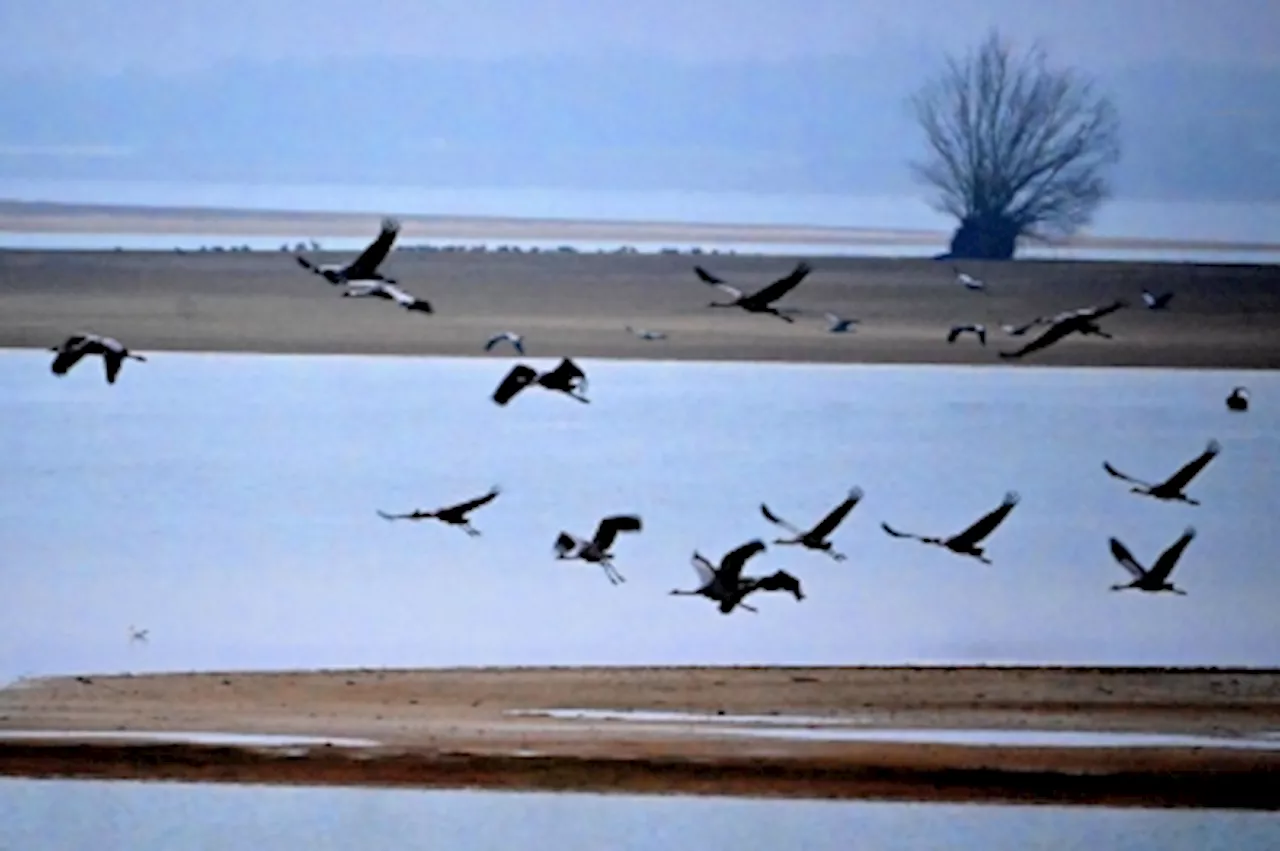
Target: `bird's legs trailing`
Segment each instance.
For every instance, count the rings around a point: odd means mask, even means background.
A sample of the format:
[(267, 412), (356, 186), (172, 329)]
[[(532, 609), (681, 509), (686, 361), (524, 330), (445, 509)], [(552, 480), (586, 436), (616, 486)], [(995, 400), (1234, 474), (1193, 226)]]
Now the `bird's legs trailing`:
[(481, 536), (481, 532), (472, 526), (469, 522), (464, 522), (462, 529), (471, 537), (476, 537)]
[(609, 559), (605, 559), (600, 562), (606, 576), (612, 584), (618, 584), (626, 581), (625, 579)]

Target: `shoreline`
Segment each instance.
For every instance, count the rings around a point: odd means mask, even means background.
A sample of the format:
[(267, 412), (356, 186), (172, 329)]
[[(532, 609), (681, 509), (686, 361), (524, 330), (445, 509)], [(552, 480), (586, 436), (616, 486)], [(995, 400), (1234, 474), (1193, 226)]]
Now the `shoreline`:
[[(1251, 370), (1280, 368), (1280, 266), (1177, 265), (1164, 263), (1027, 261), (964, 265), (987, 282), (987, 290), (974, 293), (956, 284), (950, 265), (926, 259), (822, 258), (800, 285), (780, 302), (793, 320), (706, 307), (720, 292), (697, 280), (692, 267), (699, 263), (744, 289), (755, 290), (789, 271), (796, 261), (780, 256), (396, 251), (383, 266), (409, 294), (429, 300), (435, 312), (413, 314), (383, 300), (341, 298), (342, 291), (303, 269), (285, 252), (77, 252), (0, 250), (0, 348), (48, 349), (71, 334), (86, 330), (115, 337), (133, 350), (311, 354), (474, 356), (510, 362), (513, 352), (505, 346), (485, 354), (485, 340), (504, 330), (522, 334), (528, 357), (689, 362), (750, 362), (1196, 368)], [(1008, 336), (1000, 327), (1122, 297), (1132, 305), (1102, 322), (1114, 339), (1071, 338), (1022, 360), (1004, 361), (995, 354), (1035, 338)], [(967, 336), (950, 345), (947, 333), (953, 325), (977, 322), (988, 328), (986, 344)], [(1142, 289), (1177, 294), (1167, 311), (1150, 311), (1141, 306)], [(848, 333), (829, 333), (827, 313), (862, 320)], [(644, 341), (626, 330), (628, 326), (663, 332), (665, 339)], [(323, 263), (351, 257), (350, 251), (313, 254)]]
[[(402, 238), (478, 240), (553, 240), (650, 243), (739, 243), (764, 245), (933, 246), (944, 252), (951, 234), (946, 230), (803, 224), (760, 224), (637, 219), (604, 219), (436, 214), (392, 214), (402, 222)], [(302, 233), (325, 237), (365, 237), (375, 232), (380, 213), (189, 206), (86, 204), (0, 199), (0, 233), (69, 233), (206, 234), (287, 238)], [(1216, 252), (1280, 254), (1280, 242), (1268, 242), (1081, 234), (1042, 245), (1053, 248)]]
[[(0, 739), (0, 776), (124, 779), (325, 785), (684, 794), (865, 800), (955, 801), (1280, 810), (1280, 750), (1200, 746), (960, 744), (783, 737), (774, 731), (794, 718), (812, 732), (839, 727), (913, 729), (1156, 731), (1236, 736), (1272, 734), (1280, 728), (1280, 669), (1184, 669), (1084, 667), (565, 667), (179, 673), (41, 678), (0, 688), (0, 731), (67, 730), (101, 739)], [(178, 734), (185, 730), (370, 740), (371, 746), (211, 744), (112, 739), (110, 733)], [(512, 715), (541, 705), (694, 713), (709, 721), (599, 720)], [(755, 725), (753, 735), (729, 735), (720, 724)]]

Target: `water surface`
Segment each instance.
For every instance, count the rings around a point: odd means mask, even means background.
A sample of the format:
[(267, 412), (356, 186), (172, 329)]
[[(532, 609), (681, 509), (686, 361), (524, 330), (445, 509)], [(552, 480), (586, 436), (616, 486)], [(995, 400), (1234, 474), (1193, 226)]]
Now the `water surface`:
[(257, 787), (162, 783), (22, 780), (0, 778), (0, 848), (45, 851), (72, 849), (147, 851), (175, 848), (230, 849), (347, 849), (351, 848), (454, 849), (461, 851), (520, 848), (562, 851), (701, 849), (779, 849), (815, 851), (855, 848), (894, 849), (969, 848), (999, 851), (1038, 848), (1078, 851), (1269, 851), (1280, 845), (1280, 817), (1270, 813), (859, 802), (842, 802), (465, 791)]
[[(513, 362), (508, 359), (153, 354), (148, 364), (129, 363), (116, 386), (104, 384), (100, 362), (88, 361), (62, 380), (49, 374), (47, 352), (0, 351), (0, 680), (48, 673), (212, 669), (554, 664), (813, 664), (952, 663), (1258, 665), (1280, 664), (1280, 529), (1274, 513), (1280, 502), (1280, 380), (1262, 372), (654, 363), (586, 360), (591, 406), (535, 389), (500, 409), (488, 397)], [(751, 538), (776, 536), (758, 511), (761, 502), (800, 525), (813, 524), (857, 484), (867, 496), (832, 537), (847, 562), (794, 548), (772, 547), (749, 565), (756, 572), (786, 569), (801, 578), (808, 598), (761, 594), (759, 612), (722, 616), (709, 601), (666, 593), (696, 585), (689, 559), (695, 549), (714, 559)], [(554, 560), (551, 545), (559, 530), (589, 536), (602, 515), (642, 514), (646, 530), (619, 538), (615, 561), (629, 581), (614, 588), (595, 566)], [(1191, 523), (1199, 530), (1173, 575), (1188, 597), (1108, 591), (1127, 577), (1108, 552), (1108, 536), (1118, 536), (1148, 565)], [(1023, 500), (988, 542), (992, 566), (884, 535), (880, 521), (927, 534), (956, 533), (995, 506), (1009, 489)], [(1200, 508), (1138, 497), (1102, 471), (1104, 458), (1139, 477), (1165, 477), (1202, 450), (1213, 437), (1224, 451), (1189, 488)], [(481, 538), (435, 523), (387, 523), (374, 512), (432, 508), (477, 496), (496, 483), (504, 494), (473, 516)], [(1246, 415), (1229, 413), (1222, 398), (1238, 382), (1251, 386), (1256, 404)], [(129, 625), (151, 630), (148, 643), (129, 641)]]

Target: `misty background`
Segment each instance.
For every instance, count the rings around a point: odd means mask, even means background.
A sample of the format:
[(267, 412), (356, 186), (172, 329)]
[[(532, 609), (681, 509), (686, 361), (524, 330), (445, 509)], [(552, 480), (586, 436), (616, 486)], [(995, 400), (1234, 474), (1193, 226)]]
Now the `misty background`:
[(408, 186), (928, 196), (907, 168), (924, 144), (906, 100), (952, 54), (974, 47), (994, 24), (1023, 47), (1040, 38), (1055, 64), (1078, 67), (1113, 97), (1122, 117), (1123, 160), (1113, 173), (1117, 199), (1277, 202), (1280, 189), (1280, 5), (1264, 0), (1201, 4), (1179, 0), (1075, 0), (1056, 4), (969, 0), (791, 0), (657, 0), (625, 7), (572, 0), (457, 2), (277, 0), (270, 2), (9, 0), (0, 9), (7, 45), (0, 67), (0, 178), (300, 184), (390, 184)]

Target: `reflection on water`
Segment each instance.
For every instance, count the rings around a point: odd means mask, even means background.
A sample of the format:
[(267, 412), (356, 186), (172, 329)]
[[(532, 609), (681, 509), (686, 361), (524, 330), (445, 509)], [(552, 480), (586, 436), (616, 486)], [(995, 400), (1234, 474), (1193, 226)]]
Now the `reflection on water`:
[(1280, 817), (1266, 813), (860, 802), (794, 801), (463, 791), (251, 787), (121, 782), (0, 780), (0, 848), (45, 851), (76, 849), (144, 851), (175, 848), (240, 849), (310, 849), (388, 848), (481, 850), (518, 848), (563, 851), (701, 849), (879, 849), (972, 848), (987, 851), (1039, 848), (1123, 851), (1263, 851), (1280, 847)]
[(858, 726), (867, 723), (855, 717), (836, 718), (794, 715), (740, 715), (631, 710), (565, 709), (511, 710), (507, 714), (587, 721), (620, 721), (641, 724), (659, 723), (669, 732), (702, 735), (732, 735), (829, 741), (866, 741), (993, 746), (1037, 747), (1204, 747), (1243, 749), (1280, 749), (1280, 733), (1264, 733), (1256, 737), (1233, 737), (1146, 733), (1017, 729), (885, 728)]
[[(1045, 663), (1275, 665), (1280, 649), (1277, 505), (1280, 501), (1280, 384), (1274, 374), (1197, 371), (698, 364), (585, 361), (593, 404), (532, 392), (501, 409), (489, 400), (510, 359), (242, 356), (153, 353), (108, 387), (96, 362), (54, 379), (45, 352), (0, 352), (0, 681), (23, 675), (87, 671), (550, 664)], [(708, 600), (667, 595), (696, 581), (689, 560), (694, 548), (714, 558), (750, 539), (775, 537), (758, 510), (762, 501), (796, 522), (820, 517), (855, 484), (867, 495), (832, 536), (846, 563), (795, 548), (771, 547), (751, 567), (792, 572), (805, 584), (805, 601), (769, 594), (756, 614), (721, 615)], [(616, 543), (616, 564), (629, 581), (612, 587), (594, 566), (554, 560), (551, 546), (559, 530), (589, 531), (605, 513), (642, 514), (646, 529)], [(1112, 534), (1148, 562), (1190, 523), (1200, 531), (1173, 576), (1189, 597), (1106, 590), (1127, 577), (1106, 548)], [(884, 535), (880, 521), (928, 534), (959, 532), (1012, 489), (1022, 493), (1021, 504), (987, 542), (992, 566)], [(1200, 508), (1141, 498), (1102, 472), (1104, 458), (1138, 475), (1171, 473), (1213, 437), (1223, 452), (1189, 487)], [(479, 539), (437, 523), (386, 523), (375, 512), (437, 507), (482, 493), (496, 483), (504, 493), (473, 516)], [(1236, 383), (1251, 386), (1256, 404), (1245, 416), (1226, 411), (1222, 398)], [(128, 625), (150, 629), (147, 643), (129, 641)]]

